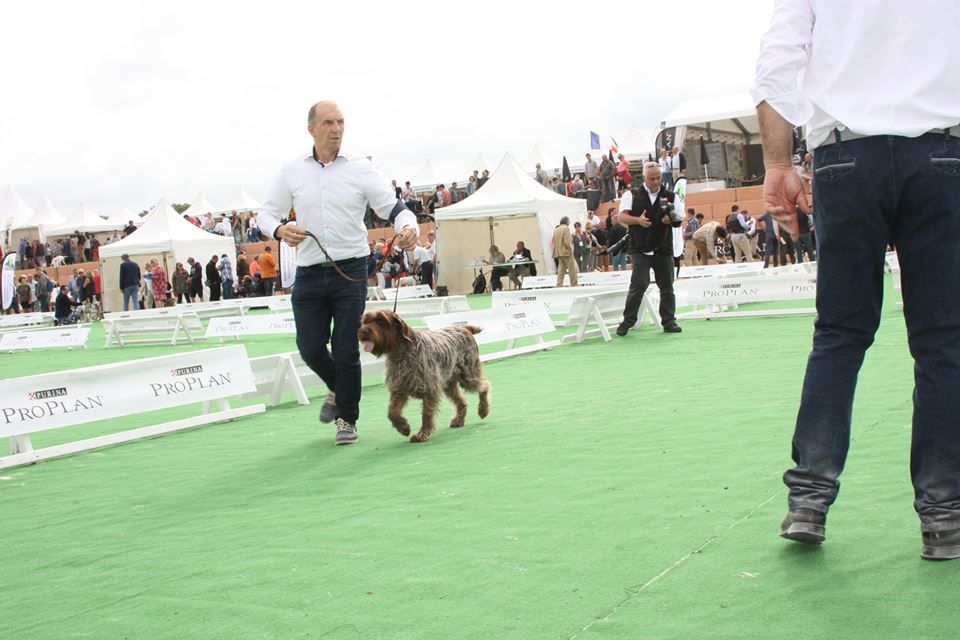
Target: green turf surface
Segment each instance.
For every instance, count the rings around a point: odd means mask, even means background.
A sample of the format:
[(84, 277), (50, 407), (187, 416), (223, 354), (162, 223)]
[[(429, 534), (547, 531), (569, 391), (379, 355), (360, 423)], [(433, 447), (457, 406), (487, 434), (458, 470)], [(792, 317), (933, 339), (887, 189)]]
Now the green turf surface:
[[(647, 327), (608, 344), (597, 340), (487, 364), (494, 409), (480, 422), (473, 394), (465, 429), (440, 429), (427, 445), (411, 445), (387, 426), (385, 389), (365, 387), (358, 445), (335, 448), (330, 427), (316, 423), (317, 403), (305, 408), (291, 403), (249, 418), (0, 472), (0, 528), (5, 544), (0, 570), (0, 636), (12, 638), (251, 638), (480, 639), (503, 638), (955, 638), (953, 614), (960, 563), (923, 563), (907, 468), (912, 377), (901, 313), (888, 303), (877, 341), (864, 364), (854, 418), (854, 439), (840, 500), (830, 515), (827, 544), (818, 550), (791, 545), (774, 535), (786, 504), (780, 476), (789, 463), (789, 441), (811, 334), (812, 317), (690, 321), (678, 337)], [(103, 350), (101, 331), (88, 352), (41, 352), (2, 357), (4, 378), (15, 356), (19, 375), (166, 353), (166, 346)], [(251, 356), (294, 349), (290, 340), (244, 340)], [(121, 429), (167, 418), (158, 414), (115, 421)], [(490, 305), (486, 297), (470, 300), (477, 307)], [(441, 425), (452, 416), (444, 404)]]

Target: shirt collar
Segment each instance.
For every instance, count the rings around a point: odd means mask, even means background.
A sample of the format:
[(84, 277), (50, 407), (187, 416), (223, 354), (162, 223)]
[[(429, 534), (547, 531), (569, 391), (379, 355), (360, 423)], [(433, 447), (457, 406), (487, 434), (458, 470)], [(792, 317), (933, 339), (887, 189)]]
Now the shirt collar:
[[(320, 162), (317, 156), (316, 152), (315, 147), (312, 147), (310, 153), (305, 156), (304, 159), (306, 161), (314, 161), (322, 166), (326, 166), (325, 164)], [(342, 157), (346, 160), (349, 160), (349, 156), (345, 153), (340, 150), (339, 149), (335, 160)]]

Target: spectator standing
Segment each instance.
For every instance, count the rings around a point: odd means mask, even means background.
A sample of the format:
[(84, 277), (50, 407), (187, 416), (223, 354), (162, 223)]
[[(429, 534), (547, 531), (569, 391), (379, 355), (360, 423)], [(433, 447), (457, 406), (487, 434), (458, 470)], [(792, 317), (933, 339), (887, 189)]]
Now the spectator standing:
[(234, 276), (232, 265), (227, 254), (223, 253), (221, 256), (218, 266), (221, 276), (222, 295), (225, 300), (233, 298)]
[(565, 273), (569, 275), (570, 286), (577, 286), (577, 268), (574, 261), (573, 252), (573, 238), (569, 226), (569, 220), (568, 216), (563, 216), (554, 231), (552, 243), (553, 249), (553, 256), (557, 263), (557, 278), (556, 287), (562, 287)]
[(217, 267), (218, 257), (214, 254), (205, 267), (206, 284), (210, 291), (209, 301), (213, 302), (221, 300), (221, 277)]
[(266, 297), (273, 296), (277, 275), (278, 274), (276, 262), (272, 254), (272, 249), (269, 244), (264, 248), (264, 252), (260, 255), (259, 262), (260, 271)]
[(129, 311), (132, 299), (133, 310), (140, 309), (138, 293), (141, 280), (140, 268), (135, 262), (131, 261), (128, 254), (121, 255), (121, 262), (119, 270), (119, 284), (123, 297), (123, 311)]

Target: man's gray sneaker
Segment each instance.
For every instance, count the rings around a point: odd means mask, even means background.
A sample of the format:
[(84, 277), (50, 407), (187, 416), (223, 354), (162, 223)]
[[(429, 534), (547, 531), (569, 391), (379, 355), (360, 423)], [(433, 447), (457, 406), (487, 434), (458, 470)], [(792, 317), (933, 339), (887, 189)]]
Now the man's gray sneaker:
[(948, 560), (960, 558), (960, 529), (954, 529), (946, 531), (922, 532), (923, 545), (921, 555), (923, 559), (932, 560)]
[(335, 445), (351, 444), (356, 442), (358, 438), (356, 426), (340, 418), (336, 419), (336, 430)]
[(331, 391), (332, 392), (328, 392), (327, 396), (321, 408), (319, 417), (320, 423), (330, 423), (334, 421), (336, 412), (336, 404), (335, 393)]
[(805, 544), (818, 545), (825, 540), (825, 524), (826, 514), (809, 509), (800, 508), (789, 511), (781, 525), (779, 535), (784, 538)]

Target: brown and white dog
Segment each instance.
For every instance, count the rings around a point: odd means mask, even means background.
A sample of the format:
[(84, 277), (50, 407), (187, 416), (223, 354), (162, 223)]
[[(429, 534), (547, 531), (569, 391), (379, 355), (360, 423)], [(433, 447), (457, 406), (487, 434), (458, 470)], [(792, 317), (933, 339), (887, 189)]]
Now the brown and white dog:
[(484, 377), (477, 344), (473, 335), (481, 330), (476, 326), (450, 327), (437, 331), (413, 329), (396, 314), (390, 311), (366, 312), (357, 335), (365, 350), (376, 356), (385, 355), (385, 383), (390, 392), (388, 417), (396, 430), (405, 436), (410, 435), (410, 424), (401, 414), (410, 397), (422, 399), (422, 421), (420, 431), (409, 438), (413, 442), (426, 442), (435, 430), (435, 419), (442, 393), (446, 395), (455, 406), (456, 413), (450, 424), (452, 428), (463, 426), (468, 404), (460, 391), (460, 387), (479, 394), (478, 412), (481, 419), (489, 414), (490, 383)]

